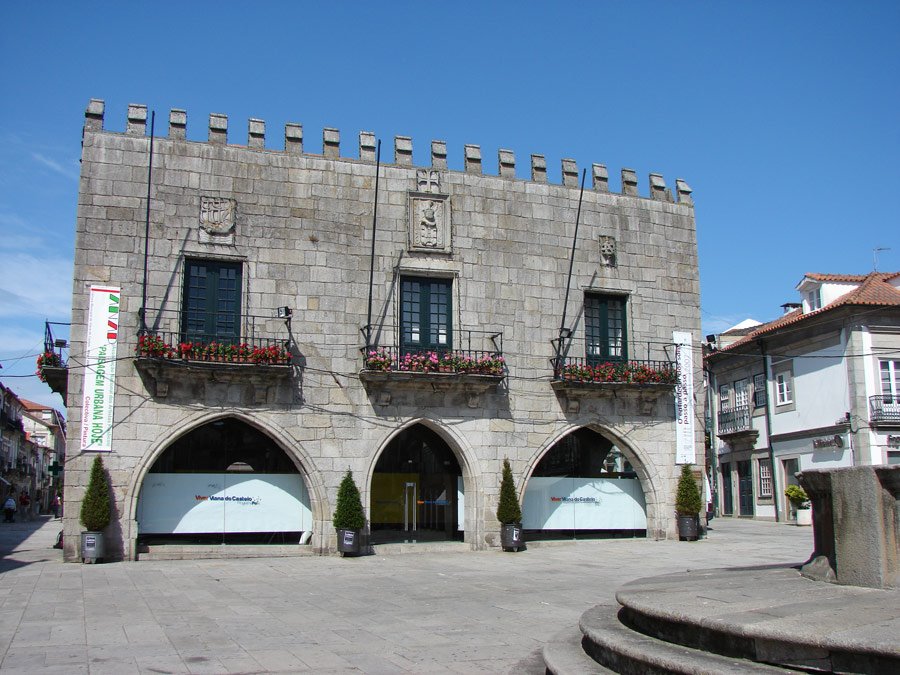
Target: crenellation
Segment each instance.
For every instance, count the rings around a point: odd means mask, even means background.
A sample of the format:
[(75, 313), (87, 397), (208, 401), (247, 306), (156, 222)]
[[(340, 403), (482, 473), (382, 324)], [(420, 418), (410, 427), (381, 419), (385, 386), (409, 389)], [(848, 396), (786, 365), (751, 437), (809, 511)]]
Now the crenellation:
[(433, 140), (431, 144), (431, 162), (432, 168), (441, 169), (447, 169), (447, 149), (445, 141), (437, 140)]
[(604, 192), (609, 192), (608, 177), (608, 171), (605, 165), (596, 163), (592, 165), (592, 186), (595, 191)]
[(464, 147), (464, 165), (466, 173), (477, 174), (482, 174), (482, 160), (481, 149), (479, 145), (466, 144)]
[(171, 109), (169, 116), (168, 138), (171, 140), (186, 140), (186, 111), (182, 109)]
[(394, 149), (394, 163), (403, 166), (412, 166), (412, 139), (408, 136), (395, 136)]
[(132, 104), (128, 104), (126, 130), (126, 134), (133, 135), (142, 136), (146, 134), (147, 106), (142, 104)]
[(85, 117), (84, 130), (89, 131), (101, 131), (103, 128), (105, 109), (105, 101), (98, 99), (91, 99), (85, 111)]
[(359, 134), (359, 159), (365, 161), (375, 162), (377, 158), (376, 155), (376, 146), (377, 146), (375, 134), (373, 132), (361, 131)]
[(513, 150), (502, 149), (498, 149), (498, 156), (499, 174), (501, 177), (514, 178), (515, 176), (515, 156)]
[(535, 182), (547, 183), (546, 162), (544, 155), (532, 154), (531, 157), (531, 180)]
[(638, 189), (638, 181), (636, 172), (632, 169), (624, 168), (621, 171), (622, 189), (620, 194), (627, 196), (639, 196)]
[(209, 117), (208, 140), (211, 144), (227, 144), (227, 134), (228, 120), (227, 115), (215, 113), (211, 113)]
[(250, 118), (248, 121), (248, 147), (256, 149), (263, 149), (265, 146), (265, 121), (257, 118)]
[(668, 190), (664, 179), (662, 175), (657, 173), (652, 173), (649, 175), (650, 189), (650, 198), (661, 201), (672, 201), (671, 194)]
[(676, 190), (678, 198), (678, 203), (685, 204), (693, 206), (692, 194), (692, 190), (688, 184), (682, 179), (676, 179)]
[(326, 158), (335, 159), (340, 158), (340, 133), (338, 129), (334, 128), (323, 128), (323, 154)]
[(296, 123), (285, 123), (285, 152), (289, 154), (303, 154), (303, 129), (302, 124)]
[(570, 186), (578, 186), (578, 172), (576, 160), (569, 158), (565, 158), (561, 160), (561, 168), (563, 185)]

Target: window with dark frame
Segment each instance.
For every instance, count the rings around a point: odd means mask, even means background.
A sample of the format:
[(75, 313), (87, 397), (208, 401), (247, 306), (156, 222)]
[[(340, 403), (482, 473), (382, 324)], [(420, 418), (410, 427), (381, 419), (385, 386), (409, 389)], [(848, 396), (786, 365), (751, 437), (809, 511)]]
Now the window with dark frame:
[(237, 339), (240, 334), (240, 307), (242, 276), (242, 263), (205, 260), (187, 260), (185, 270), (182, 321), (182, 329), (185, 339), (210, 340)]
[(403, 354), (412, 352), (427, 351), (445, 352), (453, 349), (452, 338), (452, 281), (448, 279), (421, 277), (402, 277), (401, 282), (400, 350)]
[(766, 397), (767, 391), (765, 374), (761, 373), (753, 376), (753, 393), (754, 407), (758, 408), (766, 406)]
[(626, 298), (621, 296), (586, 294), (584, 303), (586, 360), (591, 364), (609, 361), (624, 361), (628, 359), (627, 351), (625, 305)]

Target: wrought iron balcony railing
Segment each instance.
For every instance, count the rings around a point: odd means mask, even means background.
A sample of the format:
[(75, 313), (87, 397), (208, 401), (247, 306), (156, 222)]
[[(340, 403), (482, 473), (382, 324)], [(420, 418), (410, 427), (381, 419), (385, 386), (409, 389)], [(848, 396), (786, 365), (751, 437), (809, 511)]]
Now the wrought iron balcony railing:
[(874, 423), (896, 423), (900, 424), (900, 395), (879, 395), (869, 397), (870, 409), (870, 421)]
[[(462, 375), (479, 375), (502, 376), (507, 372), (502, 349), (502, 332), (490, 333), (485, 331), (463, 330), (454, 334), (454, 342), (462, 348), (441, 347), (429, 349), (418, 349), (408, 346), (393, 345), (389, 346), (373, 345), (363, 349), (363, 370), (372, 372), (407, 373), (438, 373)], [(481, 349), (473, 349), (473, 344)]]
[(655, 385), (675, 385), (677, 381), (677, 368), (675, 362), (660, 360), (617, 360), (603, 361), (595, 359), (575, 358), (566, 357), (555, 360), (554, 379), (579, 383)]
[[(290, 339), (283, 321), (272, 317), (240, 316), (241, 329), (210, 331), (187, 330), (181, 324), (180, 317), (175, 313), (164, 313), (157, 316), (157, 320), (139, 331), (136, 352), (137, 357), (200, 362), (239, 363), (278, 365), (289, 364), (291, 360)], [(215, 316), (210, 316), (210, 325), (221, 324)], [(205, 317), (195, 314), (191, 318), (202, 322)]]
[(720, 410), (717, 417), (718, 425), (718, 436), (739, 433), (751, 430), (751, 420), (750, 405), (733, 408), (724, 408)]

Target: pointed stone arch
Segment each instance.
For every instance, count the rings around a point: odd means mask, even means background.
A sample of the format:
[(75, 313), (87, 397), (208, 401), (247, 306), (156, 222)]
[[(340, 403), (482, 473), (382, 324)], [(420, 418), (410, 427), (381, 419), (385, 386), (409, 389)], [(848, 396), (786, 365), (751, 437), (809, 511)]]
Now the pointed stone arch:
[(580, 429), (589, 429), (604, 437), (619, 449), (635, 470), (644, 495), (647, 521), (647, 534), (649, 538), (662, 539), (666, 538), (666, 508), (668, 497), (665, 488), (667, 481), (660, 474), (660, 469), (645, 450), (614, 429), (585, 418), (568, 424), (554, 431), (548, 438), (531, 456), (526, 467), (524, 479), (519, 492), (521, 501), (524, 497), (528, 483), (539, 463), (550, 450), (565, 437)]
[(427, 417), (413, 418), (392, 429), (378, 442), (367, 466), (362, 496), (365, 504), (371, 504), (371, 488), (376, 466), (379, 459), (399, 434), (418, 425), (424, 426), (438, 435), (447, 445), (455, 457), (460, 467), (465, 492), (464, 529), (464, 541), (476, 549), (484, 548), (484, 491), (482, 470), (475, 451), (467, 439), (454, 428)]
[(326, 520), (330, 516), (324, 483), (313, 461), (300, 442), (272, 420), (234, 410), (226, 411), (202, 412), (185, 417), (162, 428), (163, 433), (153, 442), (131, 471), (123, 502), (124, 509), (122, 520), (125, 530), (123, 534), (126, 546), (125, 555), (127, 559), (136, 559), (138, 501), (143, 483), (151, 468), (157, 460), (175, 441), (200, 428), (216, 421), (231, 418), (242, 422), (254, 428), (271, 439), (293, 463), (303, 480), (309, 495), (313, 527), (313, 535), (310, 543), (314, 550), (322, 550)]

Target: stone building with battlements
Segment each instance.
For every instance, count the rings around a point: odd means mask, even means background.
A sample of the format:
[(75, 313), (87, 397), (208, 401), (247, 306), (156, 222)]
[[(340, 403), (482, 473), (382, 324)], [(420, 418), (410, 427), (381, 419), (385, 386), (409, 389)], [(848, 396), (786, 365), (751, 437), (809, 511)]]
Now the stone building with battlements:
[(430, 167), (414, 166), (410, 137), (395, 137), (392, 161), (382, 161), (374, 133), (360, 132), (357, 150), (347, 154), (338, 129), (324, 129), (321, 154), (305, 151), (302, 125), (286, 124), (282, 149), (267, 147), (263, 120), (250, 119), (245, 146), (233, 144), (225, 115), (211, 114), (206, 142), (186, 138), (187, 112), (171, 110), (167, 134), (151, 137), (146, 106), (129, 105), (124, 132), (104, 129), (104, 101), (92, 100), (86, 110), (78, 208), (68, 383), (69, 429), (65, 503), (66, 560), (78, 559), (79, 507), (93, 457), (101, 451), (111, 476), (115, 518), (106, 533), (108, 557), (132, 559), (173, 546), (199, 556), (208, 544), (233, 553), (267, 544), (320, 553), (336, 550), (332, 515), (339, 483), (349, 468), (361, 490), (372, 543), (454, 541), (473, 550), (499, 546), (497, 503), (503, 458), (511, 462), (523, 508), (523, 526), (529, 539), (616, 536), (675, 537), (673, 502), (680, 462), (704, 466), (702, 426), (695, 423), (699, 385), (699, 289), (694, 209), (689, 185), (651, 173), (648, 196), (639, 194), (636, 172), (622, 169), (622, 193), (610, 193), (606, 166), (594, 164), (583, 193), (574, 160), (562, 160), (562, 184), (549, 183), (544, 156), (531, 155), (530, 180), (517, 178), (513, 151), (499, 150), (499, 175), (484, 174), (480, 146), (465, 145), (463, 170), (450, 170), (446, 143), (432, 141)]

